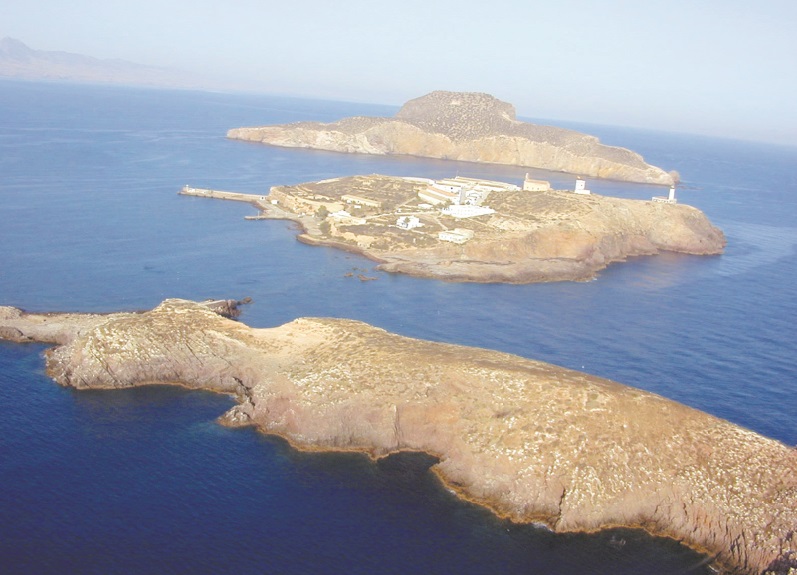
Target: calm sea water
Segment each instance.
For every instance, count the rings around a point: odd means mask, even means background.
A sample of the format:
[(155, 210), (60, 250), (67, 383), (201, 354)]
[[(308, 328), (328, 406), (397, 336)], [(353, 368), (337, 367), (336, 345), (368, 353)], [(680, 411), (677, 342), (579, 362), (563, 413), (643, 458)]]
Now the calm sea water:
[[(701, 208), (729, 237), (727, 253), (714, 258), (667, 254), (612, 266), (593, 282), (518, 286), (455, 284), (383, 274), (361, 257), (297, 243), (291, 223), (243, 221), (248, 205), (176, 196), (183, 184), (259, 193), (274, 185), (362, 173), (447, 177), (458, 174), (520, 182), (527, 170), (408, 158), (383, 158), (275, 148), (225, 140), (228, 127), (394, 113), (389, 107), (268, 97), (27, 83), (1, 81), (0, 90), (0, 303), (36, 310), (110, 311), (153, 307), (164, 298), (253, 297), (241, 319), (254, 326), (274, 326), (299, 316), (354, 317), (405, 335), (497, 349), (590, 372), (670, 397), (791, 444), (797, 443), (795, 328), (797, 265), (797, 149), (608, 127), (572, 125), (642, 153), (649, 162), (682, 173), (681, 201)], [(0, 344), (0, 573), (647, 573), (706, 573), (699, 556), (672, 542), (628, 530), (592, 536), (556, 536), (535, 527), (511, 525), (456, 499), (436, 483), (424, 456), (397, 456), (374, 465), (360, 455), (299, 454), (277, 439), (217, 426), (213, 420), (232, 404), (226, 397), (169, 388), (81, 393), (57, 387), (43, 374), (42, 346)], [(663, 190), (643, 185), (589, 181), (594, 192), (645, 199)], [(570, 188), (572, 177), (532, 170), (533, 176)], [(379, 280), (362, 283), (345, 275), (357, 268)]]

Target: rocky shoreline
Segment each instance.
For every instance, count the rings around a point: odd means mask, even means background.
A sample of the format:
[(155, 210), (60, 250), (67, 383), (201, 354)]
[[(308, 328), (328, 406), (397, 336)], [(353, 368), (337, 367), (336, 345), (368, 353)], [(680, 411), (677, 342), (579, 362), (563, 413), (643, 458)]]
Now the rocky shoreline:
[(533, 124), (517, 120), (514, 106), (487, 94), (437, 91), (407, 102), (393, 118), (353, 117), (330, 123), (304, 122), (282, 125), (234, 128), (228, 131), (226, 137), (278, 146), (308, 148), (341, 152), (385, 155), (394, 154), (483, 163), (524, 166), (600, 178), (654, 184), (673, 185), (673, 176), (660, 168), (646, 163), (640, 155), (628, 149), (601, 144), (596, 137), (557, 127)]
[[(311, 245), (323, 245), (360, 254), (378, 263), (379, 270), (447, 281), (486, 283), (527, 283), (561, 281), (587, 281), (611, 264), (632, 258), (669, 251), (693, 255), (721, 254), (727, 242), (723, 232), (711, 224), (703, 212), (691, 206), (602, 196), (595, 194), (581, 195), (566, 191), (513, 191), (491, 194), (488, 201), (495, 213), (463, 220), (442, 216), (431, 210), (415, 209), (412, 203), (416, 193), (408, 179), (373, 174), (288, 186), (275, 186), (258, 206), (267, 217), (292, 219), (304, 228), (298, 240)], [(351, 209), (344, 199), (351, 194), (382, 202), (377, 214), (358, 218), (337, 210)], [(460, 244), (439, 240), (440, 232), (460, 227), (471, 233), (471, 239)], [(418, 217), (421, 228), (403, 231), (394, 223), (408, 214)], [(347, 214), (341, 218), (328, 216), (322, 220), (312, 215), (320, 209)], [(386, 206), (386, 189), (402, 204), (397, 210)]]
[(235, 395), (239, 403), (221, 418), (226, 425), (254, 425), (263, 432), (281, 435), (301, 449), (361, 450), (377, 457), (404, 450), (425, 451), (440, 459), (434, 470), (458, 493), (516, 521), (541, 521), (557, 532), (592, 531), (614, 526), (641, 527), (655, 534), (672, 537), (716, 557), (719, 566), (731, 573), (793, 575), (797, 570), (797, 450), (717, 418), (658, 396), (590, 375), (494, 351), (409, 339), (348, 319), (302, 318), (278, 327), (258, 330), (221, 316), (207, 306), (183, 300), (167, 300), (153, 310), (141, 313), (89, 314), (31, 314), (0, 306), (0, 338), (21, 342), (35, 341), (58, 344), (46, 352), (47, 373), (60, 384), (80, 389), (117, 388), (151, 384), (176, 384)]

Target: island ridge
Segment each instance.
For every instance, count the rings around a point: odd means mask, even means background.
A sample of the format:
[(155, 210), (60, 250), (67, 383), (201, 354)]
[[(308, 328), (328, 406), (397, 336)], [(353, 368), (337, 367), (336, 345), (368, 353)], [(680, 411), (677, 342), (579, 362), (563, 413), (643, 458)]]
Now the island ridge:
[(603, 145), (596, 137), (562, 128), (517, 121), (514, 107), (486, 93), (436, 91), (405, 103), (394, 118), (354, 117), (331, 123), (303, 122), (282, 125), (234, 128), (227, 132), (229, 138), (258, 142), (277, 146), (309, 148), (350, 153), (393, 154), (530, 167), (600, 178), (655, 184), (670, 185), (675, 183), (673, 175), (660, 168), (646, 163), (640, 155), (625, 148)]
[(440, 459), (434, 470), (457, 493), (516, 521), (542, 521), (556, 532), (589, 531), (615, 526), (641, 527), (655, 534), (673, 537), (709, 554), (727, 573), (793, 575), (797, 570), (797, 450), (720, 419), (650, 393), (582, 373), (499, 352), (405, 338), (354, 320), (304, 317), (278, 327), (257, 330), (220, 316), (205, 305), (182, 300), (167, 300), (150, 312), (108, 314), (30, 314), (11, 307), (0, 307), (0, 338), (18, 342), (37, 341), (59, 344), (46, 353), (47, 373), (60, 384), (80, 389), (119, 388), (150, 384), (176, 384), (235, 395), (239, 403), (221, 418), (228, 425), (253, 425), (263, 432), (283, 436), (299, 449), (362, 450), (376, 457), (403, 450), (425, 451)]

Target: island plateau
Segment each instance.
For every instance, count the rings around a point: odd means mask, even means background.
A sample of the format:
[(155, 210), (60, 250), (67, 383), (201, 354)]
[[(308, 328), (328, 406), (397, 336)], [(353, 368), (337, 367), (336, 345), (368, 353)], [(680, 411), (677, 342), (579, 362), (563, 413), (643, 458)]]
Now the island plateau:
[(381, 270), (452, 281), (518, 283), (589, 279), (612, 262), (669, 251), (700, 255), (720, 254), (726, 244), (724, 234), (711, 224), (699, 209), (677, 203), (672, 189), (670, 196), (645, 201), (601, 196), (584, 189), (584, 180), (577, 180), (575, 191), (551, 190), (548, 182), (526, 179), (522, 185), (460, 177), (435, 181), (423, 178), (370, 175), (337, 178), (291, 186), (274, 186), (266, 197), (185, 187), (182, 194), (253, 202), (262, 212), (261, 217), (295, 219), (305, 228), (299, 239), (308, 244), (332, 246), (362, 254), (378, 263)]
[(788, 575), (797, 574), (797, 450), (725, 421), (653, 394), (590, 375), (499, 352), (407, 338), (356, 321), (341, 319), (301, 318), (275, 328), (255, 329), (219, 315), (207, 306), (183, 300), (167, 300), (149, 312), (100, 315), (26, 313), (16, 308), (0, 307), (0, 338), (18, 342), (37, 341), (58, 344), (45, 353), (48, 374), (60, 384), (80, 389), (119, 388), (150, 384), (176, 384), (235, 395), (238, 403), (221, 420), (230, 426), (256, 426), (261, 432), (283, 436), (299, 449), (364, 451), (375, 458), (402, 451), (424, 451), (439, 459), (434, 469), (443, 482), (461, 495), (518, 522), (543, 522), (556, 532), (591, 531), (617, 526), (637, 527), (680, 540), (708, 554), (726, 573)]
[(530, 167), (594, 177), (654, 184), (673, 185), (673, 175), (646, 163), (640, 155), (625, 148), (603, 145), (596, 137), (563, 128), (534, 124), (517, 120), (514, 107), (488, 94), (436, 91), (407, 102), (393, 118), (371, 117), (350, 117), (333, 123), (301, 122), (282, 125), (237, 128), (227, 131), (228, 138), (258, 142), (279, 146), (309, 148), (351, 153), (393, 154)]

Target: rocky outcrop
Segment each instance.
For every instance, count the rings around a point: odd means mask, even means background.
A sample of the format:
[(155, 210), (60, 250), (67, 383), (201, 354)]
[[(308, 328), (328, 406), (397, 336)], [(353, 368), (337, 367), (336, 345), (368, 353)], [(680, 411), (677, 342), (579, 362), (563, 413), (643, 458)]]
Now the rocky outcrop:
[[(285, 213), (315, 213), (321, 205), (330, 213), (349, 205), (344, 202), (347, 193), (379, 202), (378, 213), (353, 223), (338, 219), (328, 226), (319, 226), (315, 217), (296, 218), (306, 231), (298, 239), (309, 244), (330, 246), (360, 253), (379, 263), (380, 270), (446, 280), (489, 283), (520, 283), (587, 280), (612, 263), (632, 257), (670, 251), (695, 255), (721, 254), (726, 244), (724, 233), (712, 224), (703, 212), (691, 206), (557, 191), (503, 191), (490, 193), (485, 202), (495, 213), (472, 218), (455, 219), (431, 208), (419, 208), (418, 191), (426, 186), (407, 179), (373, 174), (272, 188), (268, 198), (281, 206), (277, 211), (264, 202), (263, 209), (277, 212), (272, 217), (286, 217)], [(461, 244), (441, 240), (439, 233), (458, 228), (472, 232), (472, 238)], [(418, 217), (423, 227), (403, 232), (394, 223), (409, 212)]]
[(236, 395), (239, 403), (222, 418), (228, 425), (255, 425), (264, 432), (282, 435), (299, 448), (362, 450), (377, 456), (403, 450), (421, 450), (437, 456), (439, 477), (461, 494), (517, 521), (543, 521), (556, 531), (588, 531), (616, 525), (636, 526), (684, 541), (712, 555), (730, 572), (793, 574), (797, 568), (797, 451), (728, 422), (649, 393), (589, 375), (503, 353), (405, 338), (353, 320), (303, 318), (275, 328), (257, 330), (219, 316), (205, 306), (181, 300), (167, 300), (150, 312), (107, 315), (27, 314), (13, 308), (0, 308), (0, 334), (17, 334), (14, 341), (58, 341), (61, 345), (47, 352), (47, 371), (58, 383), (79, 388), (117, 388), (169, 382)]
[(596, 137), (565, 129), (522, 122), (516, 119), (514, 107), (487, 94), (437, 91), (406, 103), (394, 118), (351, 117), (333, 123), (301, 122), (291, 124), (231, 129), (226, 136), (230, 138), (260, 142), (277, 146), (310, 148), (352, 153), (381, 154), (397, 154), (466, 161), (524, 166), (609, 179), (668, 185), (673, 183), (672, 176), (660, 168), (647, 164), (640, 155), (624, 148), (602, 145)]
[(597, 196), (583, 196), (565, 192), (550, 191), (530, 194), (524, 192), (497, 194), (490, 197), (490, 205), (497, 210), (496, 215), (481, 217), (473, 239), (462, 245), (441, 242), (434, 247), (384, 250), (367, 249), (363, 253), (380, 262), (379, 269), (453, 281), (521, 283), (590, 279), (613, 262), (620, 262), (632, 257), (670, 251), (695, 255), (721, 254), (726, 244), (724, 233), (712, 225), (704, 213), (694, 207)]

